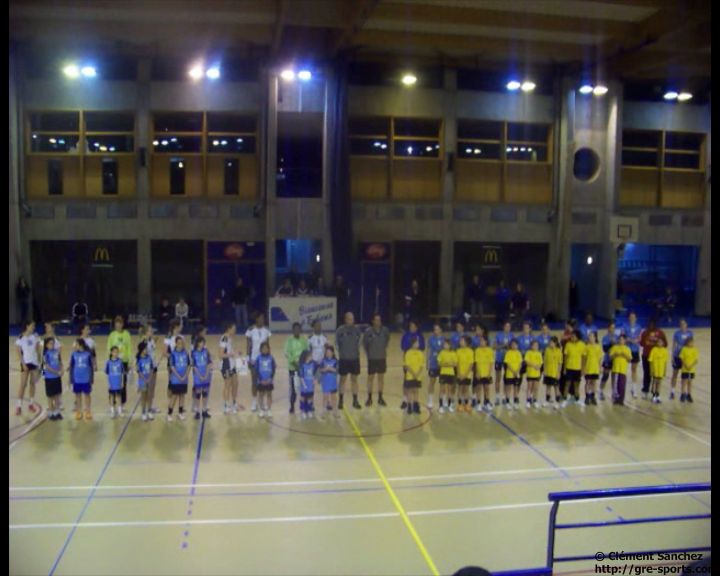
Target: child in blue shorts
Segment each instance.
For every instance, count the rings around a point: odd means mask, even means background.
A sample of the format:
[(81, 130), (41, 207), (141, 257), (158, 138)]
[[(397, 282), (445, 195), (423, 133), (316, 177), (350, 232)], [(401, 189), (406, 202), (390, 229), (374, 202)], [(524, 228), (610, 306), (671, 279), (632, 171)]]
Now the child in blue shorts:
[(108, 378), (109, 395), (111, 403), (110, 410), (111, 417), (115, 418), (122, 415), (122, 410), (121, 397), (123, 386), (123, 378), (125, 374), (125, 370), (123, 362), (119, 357), (119, 347), (113, 346), (110, 352), (110, 358), (106, 361), (105, 372)]
[[(210, 354), (206, 347), (206, 342), (204, 336), (198, 336), (195, 341), (192, 353), (193, 379), (193, 390), (194, 418), (199, 421), (201, 414), (203, 419), (210, 418), (208, 407), (209, 388), (212, 376), (212, 362)], [(202, 398), (202, 413), (200, 408)]]
[(147, 341), (143, 341), (138, 344), (136, 359), (137, 386), (141, 396), (142, 421), (154, 420), (154, 418), (151, 408), (152, 399), (150, 390), (155, 370), (154, 362), (152, 357), (149, 352)]
[(337, 410), (337, 373), (338, 363), (335, 354), (334, 346), (328, 345), (325, 348), (325, 355), (321, 363), (319, 370), (321, 375), (320, 380), (323, 393), (323, 401), (327, 411), (332, 411), (335, 417), (338, 418), (339, 414)]
[(299, 389), (300, 401), (301, 419), (314, 418), (314, 393), (316, 365), (312, 358), (312, 353), (308, 350), (302, 353), (298, 363), (299, 369)]

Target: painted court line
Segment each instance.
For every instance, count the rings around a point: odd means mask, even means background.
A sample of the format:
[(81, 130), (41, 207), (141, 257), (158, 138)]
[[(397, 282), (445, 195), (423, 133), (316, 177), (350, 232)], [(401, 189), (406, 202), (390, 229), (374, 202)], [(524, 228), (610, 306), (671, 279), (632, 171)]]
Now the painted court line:
[[(66, 523), (10, 524), (8, 528), (12, 531), (22, 530), (55, 529), (72, 527), (83, 528), (152, 527), (186, 525), (226, 525), (312, 522), (390, 518), (401, 517), (400, 511), (388, 512), (336, 515), (296, 516), (247, 518), (176, 520), (118, 521), (96, 522)], [(550, 507), (552, 503), (548, 501), (534, 502), (459, 508), (424, 510), (406, 512), (407, 516), (417, 517), (435, 515), (447, 515), (505, 510)], [(682, 497), (686, 494), (653, 494), (638, 496), (624, 496), (615, 498), (611, 500)], [(584, 499), (565, 502), (563, 506), (571, 506), (587, 503), (597, 503), (597, 499)]]
[(414, 527), (401, 503), (398, 498), (369, 446), (365, 440), (360, 430), (352, 417), (346, 409), (342, 410), (350, 423), (367, 456), (380, 479), (403, 521), (420, 551), (433, 576), (441, 576), (435, 564)]
[[(97, 486), (96, 491), (147, 490), (158, 490), (202, 488), (242, 488), (265, 487), (308, 486), (337, 485), (375, 483), (382, 482), (378, 477), (371, 478), (294, 481), (277, 481), (242, 483), (213, 483), (118, 485)], [(407, 476), (387, 477), (388, 481), (393, 482), (422, 481), (427, 480), (482, 477), (489, 476), (518, 475), (549, 472), (549, 468), (519, 469), (446, 474)], [(561, 467), (564, 471), (594, 470), (643, 467), (652, 465), (656, 466), (689, 463), (711, 462), (711, 457), (682, 459), (642, 461)], [(94, 489), (93, 485), (77, 486), (45, 486), (9, 487), (9, 492), (81, 491)]]

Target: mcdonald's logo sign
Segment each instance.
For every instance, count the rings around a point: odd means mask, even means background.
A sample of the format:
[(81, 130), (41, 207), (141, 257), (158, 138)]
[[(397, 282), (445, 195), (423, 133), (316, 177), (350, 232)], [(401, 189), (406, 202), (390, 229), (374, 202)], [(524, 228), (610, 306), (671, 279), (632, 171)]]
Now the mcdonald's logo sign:
[(497, 249), (487, 249), (484, 254), (484, 264), (499, 264), (499, 257)]
[(110, 262), (110, 254), (108, 248), (99, 246), (95, 250), (93, 260), (95, 262)]

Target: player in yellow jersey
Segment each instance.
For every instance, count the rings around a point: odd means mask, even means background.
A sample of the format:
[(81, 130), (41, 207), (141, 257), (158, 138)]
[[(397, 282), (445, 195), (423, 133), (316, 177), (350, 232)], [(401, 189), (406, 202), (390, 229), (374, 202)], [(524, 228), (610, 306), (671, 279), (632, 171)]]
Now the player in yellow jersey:
[(420, 349), (419, 337), (412, 337), (410, 343), (410, 349), (405, 353), (404, 362), (405, 373), (404, 386), (404, 392), (407, 398), (407, 414), (420, 414), (420, 406), (418, 398), (418, 394), (421, 384), (422, 374), (425, 369), (425, 354)]
[(652, 348), (648, 357), (648, 361), (650, 365), (652, 380), (652, 402), (657, 404), (661, 403), (659, 391), (662, 381), (666, 375), (667, 365), (669, 356), (669, 352), (662, 339), (658, 339), (656, 345)]
[(543, 382), (546, 388), (546, 399), (545, 406), (552, 405), (555, 409), (559, 408), (560, 398), (558, 388), (559, 381), (562, 369), (563, 354), (559, 340), (556, 336), (552, 336), (548, 345), (545, 351), (543, 367), (544, 371)]
[(537, 398), (540, 377), (542, 372), (543, 364), (543, 356), (539, 349), (539, 340), (533, 339), (530, 345), (530, 349), (525, 353), (524, 360), (526, 368), (526, 378), (528, 386), (527, 393), (526, 407), (532, 407), (539, 408), (539, 404)]
[(479, 344), (474, 353), (475, 361), (475, 377), (478, 384), (478, 388), (482, 390), (482, 400), (478, 391), (478, 401), (476, 409), (479, 412), (483, 410), (490, 412), (493, 410), (493, 403), (490, 399), (490, 385), (492, 382), (492, 373), (494, 366), (494, 361), (495, 355), (493, 350), (489, 345), (487, 337), (484, 335), (479, 336)]
[(602, 366), (603, 350), (602, 346), (598, 342), (598, 336), (597, 332), (591, 331), (587, 334), (588, 341), (585, 347), (584, 357), (585, 365), (585, 397), (584, 401), (585, 405), (597, 405), (596, 392), (596, 387), (599, 379)]
[[(505, 393), (505, 397), (504, 404), (510, 409), (519, 408), (519, 396), (521, 381), (522, 356), (518, 349), (518, 343), (514, 338), (510, 343), (510, 349), (506, 352), (504, 360), (505, 371), (504, 375)], [(511, 403), (511, 395), (513, 399)]]
[(450, 394), (454, 393), (457, 362), (457, 356), (456, 351), (452, 350), (450, 341), (446, 338), (443, 343), (443, 348), (439, 353), (437, 359), (439, 368), (440, 400), (438, 413), (442, 414), (447, 410), (451, 412), (455, 412), (455, 408), (451, 401)]
[(619, 405), (624, 405), (625, 391), (626, 386), (628, 365), (632, 358), (632, 354), (631, 350), (626, 344), (625, 334), (621, 334), (618, 338), (617, 344), (613, 345), (610, 349), (609, 354), (611, 362), (612, 381), (613, 389), (613, 403)]
[(585, 354), (585, 344), (582, 340), (582, 334), (578, 329), (574, 329), (570, 335), (570, 339), (566, 344), (564, 350), (564, 373), (568, 394), (568, 396), (563, 398), (562, 407), (566, 406), (570, 398), (579, 403), (579, 386), (582, 379), (584, 352)]
[(694, 343), (694, 338), (690, 336), (687, 340), (680, 353), (679, 358), (681, 362), (681, 393), (680, 402), (686, 401), (692, 403), (693, 401), (691, 394), (692, 381), (694, 380), (699, 357), (698, 351)]
[(470, 388), (473, 374), (474, 356), (472, 348), (470, 348), (470, 338), (466, 336), (462, 336), (459, 341), (459, 346), (456, 351), (457, 357), (457, 383), (459, 387), (457, 406), (457, 412), (471, 412), (470, 399)]

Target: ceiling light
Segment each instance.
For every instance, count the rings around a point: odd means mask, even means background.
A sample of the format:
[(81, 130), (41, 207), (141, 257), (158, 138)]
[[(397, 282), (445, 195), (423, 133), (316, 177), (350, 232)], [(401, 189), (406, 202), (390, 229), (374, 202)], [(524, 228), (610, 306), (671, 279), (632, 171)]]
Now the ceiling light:
[(227, 144), (227, 140), (222, 140), (221, 143), (222, 146), (226, 146)]
[(82, 75), (86, 77), (96, 77), (97, 73), (95, 68), (91, 66), (83, 66), (81, 70)]
[(511, 91), (515, 91), (521, 88), (521, 83), (518, 81), (514, 80), (507, 83), (506, 88)]
[(161, 143), (162, 146), (166, 146), (168, 145), (168, 141), (166, 140), (162, 140)]
[(410, 73), (405, 73), (407, 74), (403, 75), (402, 80), (403, 85), (407, 86), (411, 86), (417, 83), (417, 78), (414, 74)]
[(241, 138), (237, 138), (236, 142), (238, 143), (242, 143), (243, 141), (243, 139)]
[(526, 148), (525, 147), (521, 147), (520, 150), (521, 152), (525, 152), (526, 150)]
[(383, 150), (387, 148), (387, 144), (382, 144), (381, 146), (381, 150), (382, 148)]
[(77, 65), (71, 64), (69, 65), (68, 65), (63, 68), (63, 72), (67, 77), (72, 78), (76, 78), (80, 75), (80, 71)]
[(38, 135), (37, 137), (37, 134), (33, 134), (32, 137), (33, 139), (37, 139)]
[(408, 146), (407, 149), (408, 154), (412, 154), (413, 150), (413, 147), (412, 146)]
[(58, 144), (64, 145), (65, 144), (65, 140), (63, 139), (59, 139), (58, 142)]
[(295, 78), (295, 74), (294, 70), (290, 69), (286, 69), (281, 72), (280, 76), (283, 80), (288, 81), (293, 81)]
[(184, 168), (184, 166), (183, 162), (178, 162), (178, 168)]
[(431, 152), (433, 150), (432, 146), (426, 146), (426, 150), (427, 152)]
[(56, 144), (56, 139), (54, 138), (49, 138), (49, 143), (52, 144)]
[(115, 152), (116, 150), (116, 148), (114, 147), (110, 147), (109, 150), (111, 152)]
[(603, 85), (599, 85), (594, 88), (593, 93), (596, 96), (600, 96), (604, 95), (608, 92), (608, 88)]
[(107, 151), (107, 147), (105, 146), (101, 146), (100, 149), (100, 151), (106, 152)]
[(593, 92), (593, 86), (589, 85), (590, 84), (585, 84), (579, 88), (579, 92), (582, 94), (589, 94)]
[(470, 148), (466, 148), (465, 151), (466, 154), (470, 154), (472, 153), (472, 149)]
[(172, 137), (170, 140), (170, 142), (177, 142), (177, 138), (176, 137)]
[(213, 140), (212, 144), (214, 145), (212, 146), (217, 146), (219, 145), (219, 141), (217, 140)]
[(194, 65), (189, 71), (189, 76), (195, 81), (196, 81), (202, 78), (203, 74), (203, 70), (201, 66), (199, 65)]
[(511, 152), (512, 150), (512, 148), (511, 147), (507, 147), (506, 150), (506, 152)]
[[(154, 146), (158, 146), (159, 145), (159, 141), (158, 140), (154, 140), (153, 143)], [(94, 145), (99, 146), (99, 144), (97, 143)]]
[(593, 257), (592, 256), (588, 256), (587, 259), (587, 263), (588, 265), (592, 265), (593, 261)]
[(476, 155), (481, 153), (481, 150), (479, 149), (474, 149), (474, 154), (476, 154)]
[(211, 67), (206, 71), (206, 75), (209, 79), (213, 79), (214, 80), (219, 78), (220, 76), (220, 69), (217, 67)]
[(528, 92), (532, 91), (536, 88), (536, 84), (534, 82), (528, 81), (524, 81), (521, 86), (521, 90), (524, 92)]
[(514, 152), (518, 152), (518, 147), (513, 147), (512, 151)]
[(374, 147), (380, 147), (382, 143), (377, 141), (373, 143)]
[(678, 93), (674, 91), (669, 91), (665, 93), (664, 98), (666, 100), (674, 100), (678, 98)]
[(685, 101), (689, 100), (694, 96), (690, 93), (686, 92), (680, 92), (677, 97), (678, 101)]
[(312, 77), (312, 73), (308, 70), (302, 70), (298, 72), (297, 76), (300, 80), (305, 81), (309, 81)]

